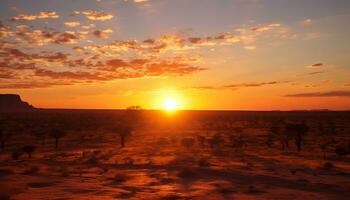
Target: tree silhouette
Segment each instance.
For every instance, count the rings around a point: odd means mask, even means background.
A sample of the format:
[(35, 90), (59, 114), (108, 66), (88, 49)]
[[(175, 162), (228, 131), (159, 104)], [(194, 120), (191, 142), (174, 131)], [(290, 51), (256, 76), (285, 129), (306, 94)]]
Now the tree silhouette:
[(7, 141), (10, 139), (11, 135), (10, 131), (6, 130), (6, 131), (2, 129), (0, 129), (0, 147), (1, 151), (3, 151), (5, 147)]
[(55, 128), (51, 130), (50, 134), (55, 140), (55, 148), (57, 149), (59, 145), (59, 140), (65, 136), (66, 134), (63, 130), (56, 128)]
[(266, 143), (269, 148), (271, 148), (274, 142), (274, 138), (277, 136), (279, 136), (281, 131), (281, 127), (277, 126), (273, 126), (269, 128), (269, 132), (267, 138)]
[(31, 159), (32, 155), (32, 152), (36, 151), (35, 150), (35, 146), (31, 145), (27, 145), (23, 147), (22, 150), (24, 152), (28, 154), (28, 158)]
[(133, 131), (137, 125), (138, 125), (141, 111), (141, 107), (139, 106), (131, 106), (126, 109), (123, 117), (121, 120), (114, 129), (114, 131), (115, 131), (119, 134), (121, 147), (125, 147), (125, 141), (126, 137), (130, 136)]
[(203, 146), (205, 145), (205, 140), (207, 139), (203, 136), (199, 135), (197, 135), (197, 140), (200, 145)]
[(187, 148), (187, 149), (191, 149), (189, 148), (193, 147), (194, 143), (195, 143), (195, 139), (190, 137), (185, 137), (187, 138), (183, 138), (181, 141), (181, 145)]
[(1, 150), (3, 150), (4, 146), (3, 140), (4, 134), (2, 129), (0, 129), (0, 138), (1, 146)]
[(40, 127), (34, 129), (33, 132), (34, 136), (39, 140), (41, 140), (42, 145), (44, 145), (46, 140), (47, 134), (47, 127), (43, 125), (42, 126), (38, 126)]
[(133, 130), (131, 125), (129, 124), (127, 124), (123, 123), (125, 124), (120, 124), (116, 129), (116, 131), (119, 135), (120, 139), (120, 143), (121, 147), (125, 147), (125, 138), (131, 135), (132, 131)]
[(218, 134), (216, 134), (208, 140), (209, 143), (212, 148), (216, 148), (220, 146), (222, 144), (223, 140), (222, 136), (221, 135), (217, 133)]
[(343, 158), (342, 157), (347, 155), (350, 154), (350, 147), (349, 147), (350, 145), (341, 144), (337, 146), (336, 145), (335, 152), (339, 157), (339, 158)]
[(300, 124), (288, 124), (286, 127), (287, 132), (293, 134), (294, 138), (295, 144), (297, 147), (298, 152), (302, 151), (301, 150), (302, 145), (304, 141), (304, 137), (309, 130), (309, 128), (306, 124), (302, 123)]
[(336, 129), (335, 125), (331, 120), (325, 128), (323, 125), (323, 123), (320, 123), (318, 129), (318, 133), (320, 137), (319, 140), (319, 146), (323, 153), (323, 158), (326, 159), (326, 153), (329, 146), (335, 143), (335, 141), (334, 137), (336, 134)]

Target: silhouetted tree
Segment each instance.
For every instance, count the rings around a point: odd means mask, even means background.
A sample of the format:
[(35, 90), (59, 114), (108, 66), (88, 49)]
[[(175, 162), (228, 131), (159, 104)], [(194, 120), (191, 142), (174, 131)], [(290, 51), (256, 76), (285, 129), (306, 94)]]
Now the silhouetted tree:
[(297, 147), (298, 152), (302, 151), (301, 150), (302, 145), (304, 141), (304, 137), (309, 130), (309, 128), (306, 124), (302, 123), (300, 124), (289, 124), (286, 126), (286, 130), (290, 133), (292, 133), (294, 137), (295, 144)]
[(23, 147), (22, 150), (24, 152), (28, 154), (28, 158), (31, 159), (32, 155), (32, 152), (36, 151), (35, 150), (35, 146), (31, 145), (27, 145)]
[(187, 148), (188, 149), (192, 147), (193, 147), (194, 143), (195, 143), (195, 139), (190, 137), (186, 137), (188, 138), (183, 138), (181, 141), (181, 145)]
[(206, 138), (204, 136), (198, 135), (197, 134), (197, 139), (198, 143), (202, 146), (204, 146)]
[(342, 144), (338, 144), (340, 145), (337, 145), (335, 149), (335, 153), (340, 157), (338, 158), (342, 158), (342, 157), (350, 154), (350, 149), (349, 145)]
[(0, 129), (0, 138), (1, 146), (1, 150), (3, 150), (3, 131), (4, 130)]
[(235, 127), (234, 129), (236, 134), (238, 134), (238, 137), (236, 139), (236, 147), (239, 147), (240, 148), (245, 146), (245, 144), (246, 146), (245, 141), (246, 143), (245, 138), (243, 134), (244, 129), (241, 127)]
[(219, 134), (215, 134), (213, 137), (208, 140), (209, 143), (212, 148), (215, 148), (220, 146), (223, 141), (222, 136)]
[(65, 136), (66, 135), (65, 131), (62, 130), (57, 128), (53, 128), (50, 133), (50, 134), (55, 140), (55, 148), (57, 149), (59, 145), (59, 140)]
[(13, 154), (11, 155), (13, 160), (18, 160), (20, 157), (22, 153), (21, 151), (17, 150), (11, 153)]
[(131, 135), (132, 131), (133, 130), (131, 125), (129, 124), (121, 124), (116, 128), (116, 132), (119, 134), (120, 138), (120, 141), (121, 147), (125, 147), (125, 138)]
[(336, 134), (336, 128), (333, 122), (329, 122), (327, 126), (328, 127), (324, 127), (323, 123), (320, 123), (318, 127), (319, 140), (319, 144), (318, 144), (323, 153), (323, 158), (326, 159), (326, 153), (329, 146), (335, 143), (335, 141), (334, 137)]
[(273, 126), (269, 128), (269, 134), (268, 132), (266, 143), (269, 148), (271, 148), (273, 144), (274, 140), (275, 137), (279, 136), (281, 131), (281, 127), (277, 126)]
[(0, 147), (1, 151), (4, 150), (6, 143), (10, 138), (11, 136), (11, 132), (7, 130), (6, 131), (2, 129), (0, 129)]
[(33, 132), (35, 137), (39, 140), (41, 140), (42, 145), (44, 145), (46, 140), (47, 134), (47, 127), (45, 126), (41, 126), (39, 127), (34, 129)]
[(138, 125), (141, 111), (142, 110), (140, 106), (131, 106), (126, 109), (125, 114), (121, 120), (121, 122), (116, 126), (115, 130), (119, 135), (120, 137), (121, 147), (125, 147), (125, 141), (126, 137), (130, 136), (133, 131), (137, 125)]
[(142, 110), (141, 106), (136, 105), (132, 106), (127, 107), (127, 109), (125, 110), (138, 111)]

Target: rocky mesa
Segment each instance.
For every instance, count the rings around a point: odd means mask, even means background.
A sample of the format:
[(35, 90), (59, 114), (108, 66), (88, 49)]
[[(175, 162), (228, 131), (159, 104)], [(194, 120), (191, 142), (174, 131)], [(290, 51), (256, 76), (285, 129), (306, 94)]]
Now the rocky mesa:
[(34, 107), (28, 103), (23, 101), (22, 100), (20, 96), (16, 94), (0, 94), (0, 111), (14, 111), (29, 110), (34, 109)]

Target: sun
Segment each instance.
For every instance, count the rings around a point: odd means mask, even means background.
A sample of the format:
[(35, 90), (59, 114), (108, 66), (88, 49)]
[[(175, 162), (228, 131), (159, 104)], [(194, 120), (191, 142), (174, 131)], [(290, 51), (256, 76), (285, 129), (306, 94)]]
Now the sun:
[(163, 103), (163, 106), (164, 110), (169, 111), (174, 111), (178, 109), (178, 103), (176, 99), (172, 98), (166, 98)]

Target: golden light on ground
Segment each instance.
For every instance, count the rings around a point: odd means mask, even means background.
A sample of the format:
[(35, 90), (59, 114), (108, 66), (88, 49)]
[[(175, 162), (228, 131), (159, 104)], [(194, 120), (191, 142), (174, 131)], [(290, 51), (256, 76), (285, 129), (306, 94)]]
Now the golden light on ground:
[(176, 99), (174, 98), (166, 98), (163, 103), (163, 109), (167, 111), (174, 111), (178, 109), (178, 103)]

